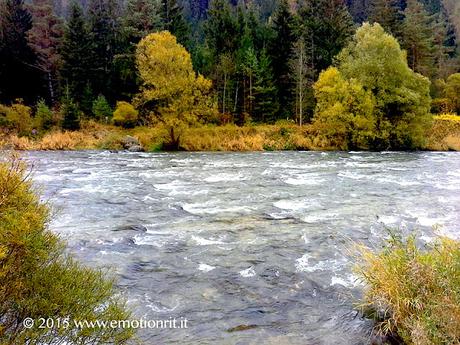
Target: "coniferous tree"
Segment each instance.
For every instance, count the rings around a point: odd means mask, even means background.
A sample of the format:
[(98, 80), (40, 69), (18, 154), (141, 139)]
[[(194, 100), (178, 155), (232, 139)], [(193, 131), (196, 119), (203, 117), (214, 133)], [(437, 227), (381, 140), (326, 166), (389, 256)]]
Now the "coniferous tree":
[(115, 0), (91, 0), (89, 5), (88, 16), (90, 29), (92, 60), (92, 65), (93, 73), (91, 77), (91, 86), (94, 93), (97, 94), (102, 93), (107, 95), (112, 101), (116, 93), (116, 86), (113, 82), (113, 60), (119, 49), (120, 35), (120, 27), (117, 4)]
[(408, 51), (408, 63), (410, 68), (416, 72), (424, 75), (430, 77), (435, 73), (434, 68), (434, 41), (433, 20), (422, 4), (416, 0), (409, 0), (405, 12), (404, 10), (405, 17), (403, 25), (403, 47)]
[(292, 47), (296, 39), (295, 30), (295, 20), (293, 15), (291, 14), (287, 0), (281, 0), (273, 19), (273, 28), (275, 36), (270, 45), (270, 55), (272, 62), (274, 78), (277, 86), (277, 98), (279, 105), (278, 118), (286, 118), (290, 116), (292, 112), (292, 94), (291, 90), (293, 83), (291, 76), (288, 62), (292, 56)]
[[(300, 33), (302, 44), (305, 50), (302, 64), (306, 64), (307, 70), (308, 90), (302, 90), (302, 101), (299, 103), (303, 106), (301, 118), (305, 118), (306, 113), (310, 118), (314, 109), (314, 101), (312, 85), (318, 77), (320, 72), (328, 67), (332, 64), (334, 58), (348, 42), (353, 32), (354, 24), (343, 0), (305, 0), (302, 4), (299, 10), (299, 21), (300, 25), (298, 29)], [(304, 101), (308, 99), (308, 101), (305, 108)], [(298, 44), (296, 49), (300, 49)], [(296, 56), (300, 56), (299, 52)]]
[(190, 29), (189, 25), (184, 17), (183, 8), (176, 0), (161, 0), (162, 6), (162, 11), (163, 29), (168, 31), (174, 35), (177, 39), (177, 41), (185, 47), (190, 49)]
[(17, 98), (21, 98), (28, 102), (33, 103), (36, 99), (40, 90), (40, 71), (35, 67), (36, 57), (33, 51), (28, 44), (27, 39), (27, 32), (32, 28), (32, 19), (30, 14), (24, 5), (23, 0), (6, 0), (0, 4), (0, 100), (4, 102), (11, 102)]
[(53, 5), (52, 0), (33, 0), (31, 7), (32, 19), (32, 27), (28, 32), (28, 43), (37, 55), (36, 66), (44, 75), (48, 89), (48, 96), (52, 105), (55, 100), (55, 85), (57, 78), (58, 66), (60, 62), (59, 50), (63, 32), (63, 25), (61, 19), (54, 14)]
[(80, 129), (80, 111), (77, 105), (71, 97), (67, 88), (64, 97), (61, 104), (61, 109), (63, 118), (62, 125), (62, 129), (72, 131)]
[(82, 105), (82, 109), (85, 113), (89, 111), (92, 100), (85, 106), (82, 104), (85, 98), (92, 98), (92, 89), (90, 83), (92, 75), (92, 62), (91, 58), (92, 44), (88, 27), (85, 20), (82, 8), (75, 1), (71, 6), (70, 15), (64, 33), (61, 51), (62, 61), (62, 67), (61, 72), (64, 84), (73, 99)]
[(277, 89), (274, 80), (272, 69), (272, 64), (264, 48), (259, 57), (256, 72), (254, 91), (254, 109), (253, 111), (255, 119), (262, 122), (273, 121), (276, 117), (279, 105), (277, 101)]
[(371, 0), (369, 11), (369, 21), (372, 23), (379, 23), (387, 32), (391, 34), (397, 38), (400, 38), (402, 33), (402, 26), (403, 16), (401, 4), (400, 0)]
[(126, 12), (123, 21), (123, 30), (130, 44), (136, 44), (144, 37), (148, 34), (159, 30), (163, 27), (161, 14), (162, 8), (162, 2), (159, 0), (128, 0)]
[(434, 55), (436, 71), (436, 77), (439, 79), (445, 79), (450, 75), (459, 70), (460, 65), (460, 61), (456, 52), (457, 44), (456, 40), (455, 29), (447, 15), (444, 8), (441, 12), (436, 15), (436, 18), (434, 30)]

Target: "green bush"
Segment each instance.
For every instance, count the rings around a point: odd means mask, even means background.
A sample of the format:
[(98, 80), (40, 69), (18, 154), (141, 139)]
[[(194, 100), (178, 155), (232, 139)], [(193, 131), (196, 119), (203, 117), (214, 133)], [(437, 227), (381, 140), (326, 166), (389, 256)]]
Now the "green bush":
[(102, 121), (108, 121), (112, 117), (113, 113), (113, 111), (108, 103), (106, 99), (103, 95), (99, 95), (92, 105), (92, 111), (97, 120)]
[(376, 253), (364, 247), (360, 247), (359, 254), (360, 264), (357, 268), (357, 272), (366, 284), (364, 300), (361, 306), (367, 315), (376, 321), (375, 329), (379, 334), (402, 339), (405, 344), (423, 345), (432, 344), (458, 344), (460, 337), (460, 242), (445, 238), (440, 238), (425, 248), (420, 249), (414, 236), (405, 239), (393, 233), (381, 252)]
[(460, 115), (460, 73), (456, 73), (448, 77), (448, 78), (445, 85), (445, 95), (448, 100), (449, 100), (449, 104), (451, 108), (450, 110)]
[(36, 106), (35, 121), (35, 126), (39, 129), (45, 130), (49, 130), (53, 125), (53, 114), (50, 108), (48, 107), (43, 99), (42, 99), (40, 100), (39, 100)]
[(16, 103), (8, 107), (9, 106), (0, 105), (0, 126), (14, 131), (20, 135), (26, 135), (30, 134), (31, 128), (31, 108), (20, 103)]
[(77, 104), (70, 98), (65, 98), (62, 104), (62, 108), (61, 108), (63, 120), (62, 123), (62, 128), (66, 130), (71, 130), (71, 131), (80, 129), (80, 111)]
[(135, 127), (138, 121), (138, 111), (134, 107), (134, 106), (127, 102), (119, 101), (113, 114), (113, 120), (115, 125), (124, 127), (125, 128), (130, 128)]
[[(120, 320), (129, 319), (130, 313), (126, 310), (124, 302), (116, 297), (113, 282), (103, 271), (83, 267), (66, 254), (64, 243), (47, 228), (49, 217), (49, 209), (36, 194), (28, 177), (27, 169), (20, 160), (13, 158), (9, 162), (1, 161), (0, 166), (0, 282), (0, 344), (55, 344), (60, 343), (77, 344), (125, 344), (132, 335), (131, 329), (96, 328), (79, 328), (72, 322), (86, 320)], [(39, 328), (39, 318), (51, 319), (55, 321), (68, 319), (69, 323), (66, 327)], [(24, 328), (23, 320), (29, 317), (35, 320), (34, 328)]]

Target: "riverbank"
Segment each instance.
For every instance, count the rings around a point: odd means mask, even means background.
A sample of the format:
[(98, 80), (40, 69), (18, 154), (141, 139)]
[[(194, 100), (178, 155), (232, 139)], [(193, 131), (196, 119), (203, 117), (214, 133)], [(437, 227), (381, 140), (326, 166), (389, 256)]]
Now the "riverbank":
[[(282, 122), (272, 125), (254, 125), (238, 126), (231, 124), (223, 126), (205, 126), (186, 129), (182, 134), (179, 146), (179, 150), (190, 151), (264, 151), (287, 150), (322, 150), (326, 151), (339, 150), (347, 150), (346, 145), (339, 142), (333, 142), (320, 136), (312, 125), (299, 126), (288, 122)], [(166, 129), (160, 126), (154, 127), (138, 127), (131, 129), (123, 129), (114, 126), (101, 124), (90, 121), (83, 123), (81, 131), (67, 132), (56, 130), (32, 137), (19, 137), (15, 134), (5, 135), (0, 139), (0, 147), (4, 149), (27, 150), (124, 150), (123, 140), (128, 136), (136, 138), (144, 150), (148, 152), (164, 151), (168, 146), (168, 133)], [(460, 151), (460, 117), (455, 115), (440, 115), (433, 118), (433, 124), (427, 135), (426, 145), (425, 149), (431, 151)]]

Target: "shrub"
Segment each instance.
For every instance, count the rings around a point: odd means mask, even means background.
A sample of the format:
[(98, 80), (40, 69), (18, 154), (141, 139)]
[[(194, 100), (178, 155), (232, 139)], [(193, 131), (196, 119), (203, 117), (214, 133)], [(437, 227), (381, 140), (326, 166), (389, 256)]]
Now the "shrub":
[(40, 129), (47, 130), (51, 128), (53, 124), (53, 114), (50, 108), (48, 107), (43, 99), (42, 99), (40, 100), (39, 100), (36, 106), (35, 121), (35, 126)]
[(460, 114), (460, 73), (456, 73), (448, 77), (448, 78), (445, 85), (445, 95), (449, 102), (452, 111), (457, 112), (455, 113)]
[(108, 103), (106, 99), (103, 95), (99, 95), (92, 105), (92, 111), (95, 117), (100, 121), (104, 121), (108, 122), (108, 120), (112, 117), (113, 113), (113, 111)]
[(134, 107), (134, 106), (127, 102), (119, 101), (117, 104), (116, 109), (113, 114), (113, 120), (115, 125), (124, 127), (125, 128), (130, 128), (135, 127), (138, 121), (138, 111)]
[(362, 261), (357, 270), (366, 285), (364, 299), (362, 306), (369, 316), (376, 321), (375, 328), (378, 333), (395, 338), (401, 338), (405, 344), (423, 345), (430, 344), (458, 344), (460, 337), (460, 242), (445, 238), (440, 238), (425, 249), (420, 249), (414, 236), (405, 239), (393, 233), (383, 249), (378, 254), (362, 246), (359, 251), (362, 256)]
[[(113, 281), (102, 271), (83, 267), (66, 254), (64, 243), (47, 228), (49, 217), (49, 207), (42, 203), (34, 191), (25, 166), (20, 160), (14, 158), (8, 162), (0, 161), (0, 282), (0, 344), (55, 344), (60, 343), (77, 344), (102, 344), (107, 343), (125, 344), (132, 335), (132, 331), (128, 329), (98, 328), (77, 328), (73, 321), (116, 320), (128, 319), (131, 315), (125, 308), (124, 302), (115, 296)], [(68, 327), (38, 328), (38, 318), (69, 320)], [(35, 319), (35, 326), (29, 329), (23, 327), (23, 320), (28, 317)]]
[(10, 129), (14, 131), (20, 135), (26, 135), (30, 134), (31, 126), (31, 108), (20, 103), (16, 103), (8, 107), (0, 104), (0, 126)]
[(62, 128), (66, 130), (71, 130), (71, 131), (80, 129), (80, 111), (76, 103), (70, 98), (66, 98), (63, 102), (62, 107), (62, 115), (63, 117)]

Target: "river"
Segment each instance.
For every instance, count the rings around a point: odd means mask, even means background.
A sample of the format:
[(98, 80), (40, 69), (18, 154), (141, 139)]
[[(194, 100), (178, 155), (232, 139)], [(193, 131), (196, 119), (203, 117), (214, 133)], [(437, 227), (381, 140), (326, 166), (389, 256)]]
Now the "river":
[(34, 181), (43, 189), (43, 198), (51, 202), (55, 214), (50, 228), (68, 241), (70, 251), (83, 263), (97, 267), (110, 267), (118, 278), (118, 284), (138, 318), (151, 319), (188, 318), (188, 329), (143, 329), (139, 334), (147, 344), (271, 344), (346, 345), (368, 344), (370, 323), (360, 318), (352, 307), (362, 291), (362, 285), (353, 274), (349, 252), (354, 241), (377, 247), (386, 234), (385, 227), (399, 227), (405, 232), (418, 231), (423, 241), (430, 241), (436, 232), (456, 238), (460, 237), (460, 153), (351, 153), (329, 152), (203, 153), (120, 153), (85, 151), (80, 152), (31, 152), (25, 155), (34, 166)]

